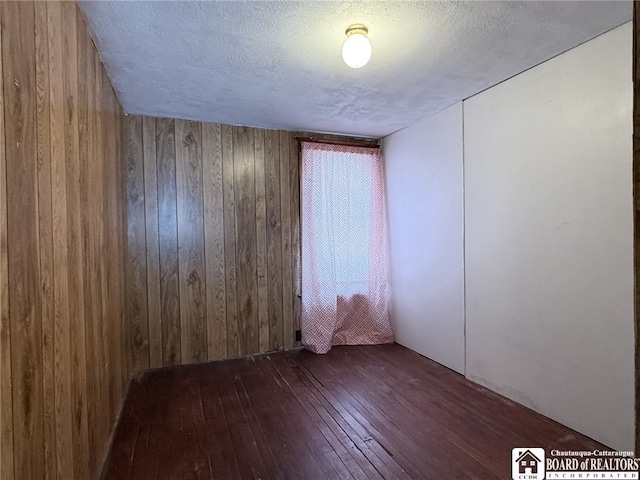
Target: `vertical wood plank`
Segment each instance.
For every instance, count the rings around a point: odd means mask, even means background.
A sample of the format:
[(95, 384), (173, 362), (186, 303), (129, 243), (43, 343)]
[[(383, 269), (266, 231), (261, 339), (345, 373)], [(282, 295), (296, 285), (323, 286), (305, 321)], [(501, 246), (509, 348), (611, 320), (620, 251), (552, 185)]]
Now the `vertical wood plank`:
[(203, 131), (203, 176), (205, 227), (205, 240), (207, 319), (208, 359), (213, 360), (227, 358), (226, 303), (225, 285), (224, 216), (221, 124), (204, 123), (202, 127)]
[(123, 326), (125, 270), (124, 268), (125, 254), (124, 232), (126, 232), (124, 211), (123, 207), (126, 194), (121, 177), (123, 161), (121, 147), (122, 129), (122, 112), (103, 67), (102, 74), (107, 85), (110, 109), (105, 121), (112, 126), (110, 133), (110, 149), (109, 154), (105, 160), (105, 165), (111, 168), (110, 194), (112, 209), (109, 224), (114, 233), (110, 238), (112, 251), (107, 256), (108, 261), (114, 260), (110, 268), (113, 300), (111, 312), (113, 353), (112, 363), (114, 388), (112, 394), (112, 411), (111, 418), (116, 420), (123, 396), (125, 379), (129, 378), (125, 368), (123, 342)]
[(44, 443), (45, 479), (56, 478), (56, 442), (55, 423), (54, 342), (54, 283), (52, 204), (52, 178), (50, 152), (50, 117), (48, 50), (48, 32), (46, 3), (36, 2), (34, 6), (35, 12), (36, 98), (37, 160), (38, 178), (39, 247), (40, 257), (40, 291), (42, 302), (41, 318), (42, 326), (42, 339)]
[(206, 309), (204, 259), (204, 224), (202, 169), (202, 135), (200, 123), (178, 120), (176, 124), (177, 137), (176, 146), (176, 171), (178, 207), (178, 234), (180, 277), (181, 348), (183, 362), (197, 362), (207, 360)]
[(114, 170), (117, 160), (113, 154), (113, 131), (118, 122), (113, 122), (111, 118), (112, 108), (110, 97), (111, 90), (108, 80), (104, 74), (101, 61), (94, 50), (94, 61), (97, 75), (100, 85), (99, 107), (94, 116), (97, 130), (100, 131), (100, 125), (106, 126), (102, 138), (102, 172), (104, 186), (103, 190), (101, 227), (103, 232), (103, 246), (100, 259), (104, 282), (103, 287), (102, 305), (103, 327), (105, 347), (105, 363), (111, 366), (113, 372), (107, 372), (105, 405), (105, 416), (107, 429), (105, 438), (109, 438), (111, 427), (110, 420), (115, 418), (119, 400), (115, 397), (115, 391), (119, 382), (118, 373), (120, 367), (115, 356), (117, 333), (117, 322), (114, 318), (116, 299), (114, 293), (116, 289), (113, 275), (117, 272), (118, 260), (118, 254), (113, 247), (117, 232), (114, 226), (118, 223), (114, 216), (113, 195), (115, 179)]
[[(113, 328), (111, 322), (111, 317), (113, 301), (110, 289), (110, 278), (111, 266), (108, 262), (117, 257), (110, 255), (110, 242), (112, 229), (110, 221), (109, 199), (110, 183), (109, 169), (106, 164), (109, 160), (109, 137), (113, 125), (104, 121), (104, 112), (108, 111), (107, 95), (109, 90), (102, 73), (102, 66), (96, 51), (91, 48), (97, 85), (96, 92), (97, 103), (96, 110), (93, 114), (93, 127), (96, 133), (98, 150), (97, 154), (100, 158), (100, 173), (102, 181), (102, 190), (98, 205), (100, 213), (98, 220), (99, 246), (98, 267), (100, 272), (101, 288), (101, 317), (103, 372), (103, 387), (101, 393), (101, 412), (102, 419), (99, 439), (100, 443), (98, 455), (103, 451), (103, 445), (111, 430), (111, 424), (113, 376), (109, 368), (113, 365), (112, 353), (113, 345)], [(101, 466), (99, 457), (98, 468)]]
[(162, 360), (163, 366), (181, 364), (181, 351), (179, 274), (178, 255), (177, 217), (176, 171), (175, 152), (175, 121), (170, 119), (156, 119), (156, 136), (158, 213), (159, 231), (159, 264), (160, 286), (160, 317), (162, 336)]
[[(99, 124), (99, 112), (104, 109), (104, 86), (102, 81), (101, 66), (97, 53), (93, 47), (84, 18), (79, 8), (77, 8), (79, 26), (86, 35), (86, 41), (89, 48), (91, 68), (87, 70), (94, 78), (93, 86), (95, 101), (90, 116), (90, 127), (93, 132), (93, 164), (97, 174), (90, 176), (95, 186), (93, 190), (95, 215), (93, 219), (93, 239), (95, 252), (94, 261), (96, 276), (96, 289), (98, 293), (95, 309), (99, 319), (99, 323), (95, 333), (95, 342), (97, 350), (95, 357), (99, 360), (93, 367), (97, 373), (98, 383), (96, 403), (96, 410), (98, 414), (98, 420), (95, 426), (96, 432), (96, 442), (95, 451), (92, 456), (90, 475), (94, 477), (98, 476), (101, 465), (102, 456), (111, 427), (109, 409), (110, 363), (109, 352), (110, 344), (109, 340), (111, 331), (107, 322), (109, 305), (106, 304), (108, 297), (106, 286), (107, 280), (107, 268), (105, 264), (105, 225), (106, 213), (104, 209), (104, 198), (106, 186), (104, 167), (106, 150), (104, 141), (109, 126)], [(107, 226), (107, 232), (111, 230)]]
[(127, 277), (127, 299), (126, 318), (128, 325), (127, 339), (131, 365), (130, 372), (138, 372), (149, 368), (149, 359), (146, 262), (146, 244), (144, 182), (142, 136), (142, 118), (138, 116), (129, 116), (126, 121), (128, 142), (127, 161), (127, 247), (128, 254)]
[(228, 125), (222, 125), (221, 130), (223, 165), (224, 225), (225, 272), (226, 276), (227, 348), (228, 357), (234, 357), (239, 355), (236, 289), (237, 284), (236, 277), (236, 236), (235, 205), (233, 128)]
[(282, 303), (283, 299), (282, 282), (282, 244), (281, 221), (280, 172), (280, 151), (279, 132), (275, 130), (267, 130), (265, 136), (266, 199), (267, 221), (267, 256), (268, 288), (269, 342), (269, 350), (280, 350), (283, 345), (283, 312)]
[(67, 220), (65, 131), (63, 75), (62, 32), (61, 3), (47, 3), (49, 62), (50, 130), (51, 138), (50, 149), (52, 176), (53, 245), (54, 279), (54, 333), (55, 417), (57, 478), (73, 478), (73, 440), (72, 427), (73, 423), (71, 395), (71, 375), (69, 297), (68, 293), (69, 285), (67, 240), (68, 231)]
[(265, 148), (265, 130), (254, 129), (255, 159), (255, 184), (256, 198), (255, 203), (256, 215), (256, 244), (257, 254), (256, 258), (257, 280), (257, 299), (259, 344), (258, 351), (263, 352), (269, 351), (269, 329), (268, 306), (268, 271), (267, 248), (266, 191)]
[(5, 111), (5, 135), (12, 140), (6, 142), (6, 168), (7, 198), (12, 200), (7, 206), (8, 263), (9, 281), (9, 303), (11, 322), (11, 357), (13, 388), (14, 478), (44, 478), (44, 432), (42, 378), (42, 336), (38, 240), (38, 205), (37, 170), (35, 55), (34, 7), (32, 3), (3, 2), (0, 6), (1, 31), (5, 39), (2, 43), (2, 56)]
[(291, 237), (291, 196), (290, 173), (290, 141), (288, 132), (280, 131), (280, 177), (281, 193), (282, 249), (283, 305), (283, 328), (284, 332), (283, 343), (283, 348), (292, 348), (294, 339), (293, 300), (292, 254)]
[(89, 154), (89, 162), (91, 166), (87, 180), (91, 194), (88, 203), (92, 215), (89, 223), (92, 258), (90, 263), (93, 319), (95, 326), (92, 337), (94, 350), (91, 355), (96, 363), (87, 365), (87, 378), (93, 377), (93, 397), (88, 399), (89, 409), (93, 408), (96, 422), (89, 424), (90, 439), (89, 472), (90, 477), (95, 477), (99, 474), (100, 464), (110, 429), (108, 393), (110, 374), (110, 364), (108, 355), (110, 331), (106, 323), (108, 307), (106, 301), (105, 232), (104, 226), (105, 214), (103, 206), (105, 185), (104, 170), (105, 153), (104, 138), (109, 126), (99, 124), (98, 114), (104, 107), (104, 94), (101, 71), (101, 65), (92, 43), (86, 23), (80, 10), (76, 5), (78, 32), (78, 42), (82, 41), (82, 48), (86, 50), (86, 65), (84, 69), (88, 78), (87, 87), (89, 98), (87, 103), (89, 108), (87, 129), (91, 140)]
[[(119, 346), (121, 350), (121, 388), (123, 392), (131, 374), (130, 364), (126, 347), (127, 330), (125, 324), (126, 318), (126, 286), (127, 272), (126, 267), (128, 259), (127, 250), (127, 217), (126, 213), (127, 201), (126, 179), (127, 161), (126, 149), (127, 143), (125, 134), (126, 128), (126, 120), (124, 116), (117, 114), (119, 128), (114, 132), (115, 138), (115, 152), (118, 157), (116, 164), (116, 189), (121, 193), (116, 195), (119, 222), (114, 225), (120, 233), (117, 237), (118, 245), (117, 249), (120, 253), (118, 265), (120, 270), (118, 300), (118, 305), (122, 308), (118, 310), (119, 318), (118, 324), (120, 329)], [(115, 93), (113, 97), (116, 103)]]
[(90, 365), (87, 361), (87, 379), (92, 374), (94, 378), (94, 397), (88, 401), (93, 401), (96, 418), (96, 424), (89, 424), (89, 431), (93, 431), (94, 445), (90, 454), (89, 473), (92, 478), (99, 475), (103, 438), (108, 435), (109, 423), (107, 394), (109, 383), (108, 358), (107, 354), (109, 333), (106, 329), (107, 322), (105, 281), (106, 269), (104, 261), (104, 213), (104, 193), (105, 186), (104, 171), (105, 151), (103, 141), (105, 128), (100, 128), (98, 121), (98, 113), (103, 107), (102, 83), (97, 68), (97, 54), (92, 45), (82, 13), (78, 7), (78, 41), (80, 41), (80, 30), (82, 30), (82, 37), (87, 43), (87, 74), (92, 76), (89, 85), (89, 95), (94, 97), (89, 101), (89, 128), (92, 140), (90, 155), (90, 165), (95, 174), (90, 176), (89, 186), (93, 193), (90, 200), (90, 204), (93, 217), (90, 224), (93, 255), (91, 267), (95, 275), (92, 281), (92, 290), (96, 323), (93, 334), (95, 365)]
[[(86, 360), (86, 402), (88, 442), (87, 447), (87, 460), (88, 474), (93, 471), (96, 462), (95, 453), (97, 445), (97, 427), (99, 416), (97, 399), (101, 381), (99, 373), (94, 370), (100, 361), (98, 353), (100, 320), (98, 315), (99, 299), (97, 272), (95, 266), (96, 247), (95, 242), (95, 218), (96, 178), (96, 170), (94, 152), (94, 132), (91, 126), (91, 112), (95, 110), (94, 79), (87, 32), (81, 28), (82, 18), (77, 9), (73, 9), (73, 13), (76, 17), (75, 25), (78, 81), (76, 81), (77, 95), (67, 100), (72, 103), (73, 114), (77, 117), (78, 141), (80, 209), (79, 211), (82, 248), (82, 265), (83, 289), (81, 306), (84, 310), (85, 326), (84, 349)], [(66, 11), (71, 15), (71, 8)]]
[(150, 368), (157, 368), (162, 366), (162, 334), (160, 290), (159, 241), (158, 206), (158, 184), (156, 155), (155, 120), (150, 117), (143, 117), (143, 152), (145, 200), (146, 236), (147, 270), (148, 302), (147, 312), (149, 325)]
[(234, 159), (234, 177), (236, 210), (236, 261), (237, 283), (238, 325), (239, 350), (240, 356), (259, 351), (258, 329), (256, 252), (256, 210), (254, 130), (246, 127), (233, 127)]
[(292, 297), (292, 314), (293, 318), (292, 335), (292, 340), (295, 346), (301, 345), (301, 342), (295, 342), (295, 331), (300, 329), (301, 297), (300, 244), (300, 173), (299, 168), (300, 164), (299, 143), (294, 133), (289, 133), (290, 150), (290, 173), (289, 177), (291, 193), (291, 239), (292, 273), (293, 288)]
[(0, 17), (0, 478), (13, 479), (14, 468), (13, 447), (12, 382), (11, 363), (11, 344), (9, 306), (8, 242), (7, 221), (7, 194), (4, 117), (5, 108), (4, 101), (4, 78), (2, 62), (3, 51), (3, 23)]
[(66, 181), (67, 217), (68, 236), (67, 241), (69, 273), (69, 307), (71, 340), (70, 341), (72, 399), (72, 425), (74, 461), (74, 478), (86, 478), (88, 474), (88, 429), (86, 397), (87, 393), (85, 337), (86, 318), (83, 306), (84, 290), (82, 230), (82, 210), (80, 182), (79, 131), (77, 111), (75, 103), (78, 96), (78, 82), (76, 5), (71, 3), (62, 3), (62, 22), (63, 92)]
[[(124, 392), (125, 386), (129, 379), (131, 373), (125, 347), (126, 333), (125, 325), (126, 305), (126, 266), (127, 256), (126, 251), (127, 247), (126, 234), (127, 230), (126, 223), (126, 200), (127, 196), (126, 189), (126, 157), (124, 150), (126, 145), (124, 133), (125, 120), (113, 89), (111, 95), (112, 102), (115, 106), (113, 116), (114, 134), (114, 161), (116, 180), (114, 187), (115, 204), (117, 217), (112, 226), (119, 232), (116, 236), (116, 250), (118, 254), (116, 281), (118, 286), (117, 299), (117, 309), (115, 313), (117, 317), (116, 342), (120, 353), (117, 357), (116, 363), (119, 367), (120, 376), (119, 391)], [(121, 394), (117, 398), (119, 406)]]

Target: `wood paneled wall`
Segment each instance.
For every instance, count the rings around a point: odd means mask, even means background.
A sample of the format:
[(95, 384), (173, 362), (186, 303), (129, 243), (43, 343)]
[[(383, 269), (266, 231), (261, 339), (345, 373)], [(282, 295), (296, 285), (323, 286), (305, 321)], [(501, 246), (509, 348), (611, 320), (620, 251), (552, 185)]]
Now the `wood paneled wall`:
[(75, 2), (0, 2), (0, 467), (1, 480), (50, 479), (96, 479), (128, 376), (124, 362), (123, 343), (125, 220), (124, 166), (121, 162), (121, 110)]
[(127, 297), (127, 348), (132, 371), (171, 365), (227, 358), (294, 347), (299, 315), (299, 177), (298, 146), (295, 133), (171, 119), (129, 116), (126, 120), (128, 250)]

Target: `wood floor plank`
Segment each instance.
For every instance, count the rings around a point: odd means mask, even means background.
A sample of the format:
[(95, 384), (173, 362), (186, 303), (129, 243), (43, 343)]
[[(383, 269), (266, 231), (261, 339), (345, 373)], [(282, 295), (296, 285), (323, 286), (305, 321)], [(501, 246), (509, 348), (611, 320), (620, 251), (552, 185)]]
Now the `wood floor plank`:
[(227, 370), (221, 371), (226, 374), (222, 375), (218, 381), (220, 389), (221, 401), (225, 416), (233, 427), (229, 431), (235, 457), (238, 465), (241, 478), (257, 477), (266, 478), (267, 472), (264, 462), (256, 443), (255, 437), (235, 385), (237, 381), (232, 366)]
[[(192, 445), (188, 454), (191, 458), (189, 471), (187, 472), (194, 479), (211, 480), (214, 474), (212, 462), (212, 453), (207, 447), (207, 439), (206, 420), (204, 414), (204, 405), (199, 378), (193, 376), (188, 379), (188, 381), (180, 376), (177, 385), (186, 400), (182, 409), (182, 421)], [(186, 474), (180, 478), (189, 478)]]
[[(260, 389), (267, 389), (265, 378), (257, 371), (248, 371), (244, 368), (240, 368), (240, 362), (234, 362), (235, 367), (235, 376), (238, 380), (235, 385), (237, 393), (248, 420), (260, 454), (266, 469), (267, 476), (271, 478), (276, 478), (285, 476), (285, 472), (281, 470), (277, 463), (279, 441), (271, 441), (276, 434), (277, 430), (263, 424), (264, 416), (266, 412), (261, 398), (252, 397), (249, 393), (255, 388)], [(271, 415), (271, 418), (275, 419), (275, 415)]]
[[(144, 404), (144, 415), (140, 416), (140, 429), (137, 435), (134, 457), (129, 475), (133, 478), (162, 479), (211, 479), (211, 469), (206, 442), (207, 432), (204, 421), (203, 406), (200, 399), (198, 378), (188, 375), (170, 374), (161, 376), (161, 382), (150, 382), (148, 377), (140, 384), (145, 396), (152, 395), (163, 397), (163, 401)], [(158, 428), (174, 428), (174, 436), (172, 441), (168, 443), (156, 435)]]
[[(475, 461), (468, 461), (464, 453), (446, 438), (433, 429), (413, 429), (411, 421), (412, 406), (397, 400), (398, 396), (383, 389), (367, 371), (360, 371), (358, 362), (354, 363), (347, 361), (334, 362), (313, 368), (320, 382), (324, 378), (336, 379), (336, 389), (356, 420), (367, 430), (376, 432), (373, 436), (384, 440), (384, 448), (392, 453), (395, 458), (402, 458), (402, 464), (413, 479), (423, 476), (430, 478), (448, 478), (457, 473), (448, 470), (446, 465), (456, 465), (456, 469), (468, 467), (470, 471), (486, 479), (498, 478)], [(348, 388), (353, 384), (363, 385), (361, 389), (355, 390)]]
[(327, 410), (334, 420), (380, 474), (384, 478), (410, 478), (396, 460), (389, 455), (383, 447), (353, 416), (347, 407), (332, 391), (328, 389), (312, 375), (300, 375), (301, 380), (308, 384), (308, 388), (314, 389), (328, 401)]
[[(314, 421), (321, 434), (330, 444), (344, 465), (348, 466), (349, 471), (354, 478), (365, 479), (382, 478), (380, 474), (368, 460), (363, 453), (349, 436), (334, 419), (329, 412), (331, 407), (326, 398), (319, 392), (308, 388), (308, 383), (296, 382), (288, 385), (292, 394), (302, 406), (306, 415)], [(274, 354), (273, 359), (277, 358)]]
[(168, 399), (172, 391), (172, 376), (164, 376), (159, 381), (155, 381), (152, 385), (148, 385), (144, 377), (140, 378), (140, 383), (145, 385), (144, 394), (149, 395), (160, 396), (163, 401), (153, 403), (142, 416), (140, 411), (135, 412), (139, 420), (137, 433), (135, 437), (134, 454), (129, 473), (133, 478), (142, 477), (153, 479), (158, 479), (163, 471), (161, 458), (171, 458), (176, 445), (169, 445), (165, 443), (160, 443), (154, 433), (165, 422), (170, 418), (169, 413), (173, 405)]
[(574, 450), (607, 449), (592, 440), (470, 382), (459, 375), (396, 344), (375, 346), (335, 346), (327, 355), (316, 355), (306, 351), (291, 351), (153, 371), (132, 382), (115, 435), (109, 460), (106, 464), (102, 479), (195, 478), (230, 479), (316, 479), (333, 478), (495, 479), (511, 477), (509, 455), (514, 445), (534, 445), (549, 449), (562, 448), (566, 439)]
[[(382, 371), (379, 376), (389, 385), (380, 388), (393, 392), (409, 383), (412, 387), (399, 401), (409, 400), (411, 406), (427, 418), (437, 434), (454, 443), (499, 477), (509, 475), (508, 467), (500, 462), (505, 450), (509, 450), (513, 444), (537, 444), (541, 435), (546, 440), (546, 444), (551, 448), (570, 449), (576, 439), (572, 434), (567, 434), (566, 428), (540, 415), (528, 416), (531, 412), (513, 402), (471, 382), (458, 375), (441, 368), (433, 368), (437, 364), (429, 365), (427, 369), (416, 370), (411, 357), (418, 355), (410, 351), (394, 352), (390, 355), (387, 348), (376, 349), (375, 355), (386, 357), (398, 373), (391, 379)], [(442, 382), (443, 375), (457, 387), (448, 389), (432, 389), (431, 384)], [(465, 430), (452, 428), (456, 421), (464, 423)], [(577, 440), (584, 447), (588, 445), (584, 438)], [(495, 414), (488, 416), (483, 414), (488, 409)], [(531, 426), (526, 429), (520, 428), (523, 422)], [(504, 430), (509, 430), (509, 435), (505, 437)], [(532, 437), (527, 432), (536, 432)], [(592, 445), (588, 449), (598, 448)], [(576, 444), (575, 449), (580, 449)]]
[[(322, 456), (336, 452), (325, 436), (319, 433), (315, 423), (307, 415), (300, 415), (299, 403), (293, 400), (293, 391), (296, 387), (305, 385), (304, 380), (300, 377), (298, 369), (292, 369), (290, 364), (281, 361), (282, 357), (276, 356), (271, 358), (272, 374), (278, 384), (279, 383), (287, 388), (280, 388), (281, 396), (277, 402), (283, 409), (285, 419), (295, 419), (294, 423), (286, 420), (285, 424), (289, 429), (289, 436), (298, 446), (298, 457), (306, 460), (305, 465), (309, 467), (311, 471), (307, 476), (310, 478), (318, 475), (322, 478), (342, 478), (339, 472), (341, 464), (334, 465), (323, 460)], [(324, 403), (325, 411), (329, 412), (328, 403)], [(305, 440), (297, 441), (298, 436)]]
[[(227, 427), (215, 417), (212, 419), (209, 414), (211, 410), (209, 408), (210, 399), (207, 388), (209, 382), (204, 381), (201, 377), (194, 378), (192, 392), (194, 396), (194, 400), (192, 410), (192, 418), (195, 424), (205, 426), (199, 431), (193, 433), (199, 437), (198, 445), (203, 457), (206, 461), (204, 465), (205, 469), (204, 475), (208, 478), (214, 478), (224, 470), (224, 477), (231, 478), (237, 475), (237, 465), (234, 457), (223, 443), (228, 437), (226, 432), (219, 436), (220, 428), (226, 429)], [(219, 406), (218, 397), (214, 401), (215, 406)], [(199, 430), (199, 426), (195, 426), (193, 430)], [(231, 457), (226, 458), (227, 454)], [(229, 469), (225, 469), (227, 465)]]
[[(365, 439), (374, 437), (384, 450), (391, 453), (395, 461), (401, 463), (401, 471), (395, 473), (401, 475), (405, 473), (411, 478), (420, 478), (424, 474), (438, 478), (446, 478), (445, 471), (434, 469), (429, 464), (420, 471), (420, 461), (414, 457), (410, 443), (399, 428), (383, 421), (384, 415), (382, 411), (373, 407), (366, 401), (358, 402), (357, 393), (351, 393), (347, 390), (340, 388), (336, 392), (340, 394), (341, 401), (351, 418), (351, 423), (357, 422), (359, 430), (367, 435)], [(367, 408), (371, 409), (376, 414), (381, 415), (380, 419), (367, 415)], [(341, 383), (342, 379), (337, 379), (337, 383)]]
[[(409, 411), (415, 411), (428, 420), (431, 432), (427, 438), (421, 439), (427, 452), (433, 449), (436, 455), (440, 447), (449, 443), (456, 445), (451, 450), (461, 449), (470, 457), (481, 463), (488, 459), (488, 470), (497, 465), (503, 469), (492, 474), (501, 477), (507, 473), (499, 459), (503, 457), (504, 449), (501, 445), (502, 437), (492, 435), (491, 431), (481, 424), (481, 416), (466, 407), (469, 399), (467, 394), (453, 401), (449, 398), (452, 389), (445, 390), (432, 388), (433, 383), (442, 381), (430, 377), (429, 368), (418, 377), (413, 376), (405, 377), (408, 368), (400, 370), (392, 379), (385, 371), (380, 373), (376, 382), (370, 370), (367, 376), (373, 387), (393, 397), (396, 403)], [(412, 387), (401, 396), (394, 394), (405, 385)], [(452, 428), (457, 422), (462, 422), (466, 428), (461, 434), (460, 429)], [(510, 441), (518, 443), (517, 434), (512, 432)], [(453, 373), (448, 380), (456, 383), (459, 378)], [(491, 472), (485, 472), (486, 478), (491, 478)], [(370, 361), (368, 358), (359, 361)], [(461, 467), (466, 464), (462, 460)]]
[(221, 370), (217, 365), (216, 368), (208, 369), (203, 373), (201, 383), (201, 393), (204, 399), (203, 404), (204, 415), (208, 433), (207, 442), (213, 455), (220, 454), (212, 458), (213, 467), (220, 477), (235, 480), (241, 478), (237, 459), (234, 453), (231, 438), (231, 427), (230, 420), (223, 407), (222, 400), (221, 386), (217, 380)]
[[(270, 416), (275, 423), (270, 426), (265, 424), (267, 429), (276, 432), (276, 441), (272, 443), (272, 448), (279, 448), (277, 455), (279, 459), (285, 460), (279, 467), (290, 477), (295, 478), (296, 474), (304, 478), (332, 478), (337, 477), (335, 471), (319, 460), (321, 455), (330, 451), (330, 447), (318, 432), (309, 430), (307, 417), (302, 416), (292, 393), (291, 386), (283, 379), (272, 361), (273, 357), (257, 360), (258, 366), (265, 380), (266, 395), (268, 400), (263, 400), (262, 412), (267, 413), (267, 420)], [(297, 471), (291, 468), (291, 456), (299, 466)]]
[[(468, 454), (470, 450), (465, 442), (453, 441), (458, 439), (451, 435), (451, 429), (438, 429), (438, 423), (434, 420), (432, 429), (427, 432), (411, 430), (400, 412), (405, 411), (420, 410), (420, 405), (405, 402), (405, 397), (399, 397), (393, 394), (396, 384), (390, 385), (385, 382), (382, 375), (377, 379), (369, 372), (358, 371), (361, 375), (366, 375), (367, 381), (371, 383), (371, 387), (366, 396), (368, 398), (380, 398), (380, 404), (384, 405), (391, 400), (397, 407), (392, 409), (393, 415), (389, 417), (391, 421), (405, 431), (410, 433), (409, 438), (405, 443), (411, 443), (419, 446), (423, 453), (427, 451), (439, 458), (447, 458), (459, 454), (461, 449)], [(467, 461), (469, 455), (459, 457), (458, 466), (469, 471), (480, 475), (484, 478), (498, 478), (496, 473), (492, 473), (476, 460), (482, 460), (485, 455), (473, 456)], [(435, 415), (429, 411), (424, 416), (442, 417), (442, 413), (439, 409)], [(414, 451), (419, 454), (419, 449)], [(465, 418), (460, 415), (460, 419)]]
[(127, 394), (126, 398), (131, 400), (123, 404), (118, 423), (118, 427), (113, 434), (113, 440), (106, 458), (103, 472), (101, 476), (101, 480), (116, 479), (120, 479), (125, 480), (130, 478), (129, 474), (131, 470), (134, 458), (136, 442), (139, 434), (142, 419), (139, 415), (145, 412), (138, 407), (142, 402), (141, 395), (144, 395), (144, 389), (140, 388), (139, 382), (141, 377), (140, 375), (135, 375), (128, 384)]
[(323, 397), (308, 389), (300, 383), (289, 385), (293, 397), (295, 397), (302, 407), (305, 416), (312, 420), (320, 433), (332, 447), (333, 451), (352, 477), (360, 480), (364, 480), (372, 478), (379, 478), (379, 474), (366, 460), (362, 454), (344, 432), (333, 422), (325, 408), (322, 404)]
[[(311, 472), (303, 460), (303, 456), (297, 442), (291, 440), (286, 423), (291, 420), (287, 418), (279, 402), (282, 395), (280, 390), (281, 384), (274, 381), (273, 370), (268, 359), (257, 359), (256, 364), (256, 369), (254, 380), (264, 394), (260, 396), (254, 396), (251, 401), (263, 429), (269, 432), (271, 439), (269, 443), (270, 450), (279, 463), (278, 467), (284, 478), (296, 478), (296, 474), (300, 476), (310, 476)], [(245, 375), (247, 386), (252, 385), (252, 375)], [(299, 462), (299, 467), (295, 470), (290, 466)], [(276, 399), (276, 406), (271, 402)]]

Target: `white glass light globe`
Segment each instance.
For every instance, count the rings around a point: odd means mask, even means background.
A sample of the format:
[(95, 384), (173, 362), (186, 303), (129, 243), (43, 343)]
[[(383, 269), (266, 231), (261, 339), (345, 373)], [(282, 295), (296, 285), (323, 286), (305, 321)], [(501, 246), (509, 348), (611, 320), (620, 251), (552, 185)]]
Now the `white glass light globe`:
[(372, 51), (372, 47), (370, 42), (364, 34), (359, 32), (351, 32), (344, 42), (342, 49), (342, 55), (345, 62), (350, 68), (359, 68), (367, 64), (371, 57)]

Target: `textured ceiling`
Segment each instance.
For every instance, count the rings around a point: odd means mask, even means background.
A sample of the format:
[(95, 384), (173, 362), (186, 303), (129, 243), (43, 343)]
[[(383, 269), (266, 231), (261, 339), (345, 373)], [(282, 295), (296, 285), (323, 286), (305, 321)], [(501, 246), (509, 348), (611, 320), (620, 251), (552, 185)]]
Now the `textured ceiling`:
[[(112, 83), (126, 112), (261, 127), (381, 137), (402, 128), (632, 19), (632, 2), (412, 2), (244, 1), (179, 2), (133, 1), (128, 2), (90, 1), (80, 3)], [(369, 65), (353, 71), (342, 62), (341, 51), (345, 28), (352, 23), (365, 23), (374, 51)]]

